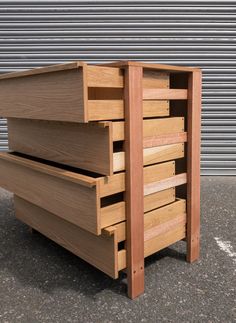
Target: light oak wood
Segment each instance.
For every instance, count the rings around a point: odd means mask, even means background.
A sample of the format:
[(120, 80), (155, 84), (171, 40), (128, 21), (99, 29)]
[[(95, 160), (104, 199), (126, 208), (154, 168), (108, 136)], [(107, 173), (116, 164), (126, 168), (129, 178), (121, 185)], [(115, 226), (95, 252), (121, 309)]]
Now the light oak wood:
[(160, 250), (170, 246), (178, 241), (183, 240), (186, 236), (186, 226), (185, 224), (181, 224), (176, 227), (175, 228), (153, 238), (145, 241), (145, 257), (149, 256), (159, 251)]
[[(186, 236), (186, 225), (180, 224), (178, 227), (163, 234), (159, 235), (152, 239), (145, 241), (144, 246), (144, 253), (145, 257), (147, 257), (165, 248), (170, 246), (178, 241), (183, 240)], [(118, 269), (121, 270), (125, 269), (127, 265), (125, 259), (126, 261), (126, 251), (122, 249), (122, 253), (120, 250), (119, 253), (120, 253), (118, 259)]]
[[(105, 228), (125, 220), (126, 218), (125, 205), (125, 201), (120, 201), (122, 202), (115, 203), (105, 207), (101, 208), (101, 228)], [(174, 201), (175, 199), (175, 194), (174, 190), (170, 190), (167, 189), (147, 195), (144, 196), (144, 212), (147, 212), (156, 208), (164, 205)], [(144, 188), (145, 190), (145, 185)]]
[(143, 99), (146, 100), (186, 100), (187, 98), (187, 90), (183, 89), (151, 89), (153, 88), (145, 89), (144, 87), (143, 94)]
[[(156, 236), (167, 232), (173, 229), (180, 224), (186, 224), (186, 200), (179, 199), (174, 202), (165, 206), (156, 209), (150, 212), (144, 213), (144, 241), (149, 240)], [(126, 240), (126, 222), (122, 222), (117, 224), (107, 227), (103, 230), (103, 233), (108, 235), (113, 235), (115, 230), (117, 234), (117, 241), (120, 242)]]
[(175, 188), (172, 188), (165, 190), (148, 195), (147, 194), (144, 198), (144, 212), (148, 212), (149, 211), (157, 208), (172, 202), (175, 201)]
[[(88, 100), (88, 121), (105, 120), (109, 120), (124, 119), (124, 100)], [(168, 116), (169, 114), (169, 101), (165, 100), (149, 100), (147, 101), (143, 101), (143, 118), (151, 117), (155, 117)]]
[(185, 72), (200, 71), (200, 69), (192, 67), (181, 66), (177, 66), (164, 64), (148, 63), (133, 61), (117, 61), (119, 62), (106, 63), (104, 63), (100, 65), (107, 66), (114, 66), (119, 67), (136, 66), (143, 67), (144, 71), (148, 69), (154, 70), (158, 70), (166, 72), (166, 71), (171, 72)]
[[(113, 163), (112, 129), (117, 132), (119, 127), (110, 122), (85, 124), (45, 121), (8, 118), (9, 134), (9, 146), (11, 150), (47, 160), (91, 171), (97, 173), (107, 175), (111, 175), (115, 172), (124, 169), (124, 152), (114, 154), (114, 168)], [(180, 118), (172, 119), (163, 119), (165, 122), (153, 122), (153, 120), (144, 121), (146, 135), (161, 133), (167, 131), (183, 129), (183, 124), (184, 120)], [(146, 152), (150, 158), (152, 155), (159, 158), (155, 162), (162, 161), (161, 156), (164, 148), (157, 148), (150, 151), (145, 150), (144, 159)], [(117, 122), (120, 125), (124, 126), (124, 123)], [(167, 147), (167, 154), (170, 148), (172, 147)]]
[(166, 222), (170, 221), (174, 218), (184, 214), (186, 219), (186, 200), (181, 199), (177, 199), (173, 203), (169, 203), (169, 204), (158, 208), (150, 212), (145, 213), (144, 218), (144, 229), (146, 232), (154, 227), (159, 226)]
[(145, 69), (143, 73), (143, 88), (169, 88), (169, 74), (167, 73), (161, 73), (157, 71), (148, 69)]
[(34, 74), (26, 77), (6, 78), (0, 79), (0, 97), (1, 101), (0, 110), (0, 115), (3, 117), (9, 117), (33, 119), (76, 122), (83, 122), (87, 121), (86, 119), (84, 91), (83, 74), (83, 67), (78, 68), (39, 74)]
[(0, 185), (4, 188), (14, 193), (20, 197), (40, 207), (45, 209), (54, 214), (95, 234), (101, 234), (100, 221), (100, 208), (96, 185), (96, 181), (94, 187), (89, 187), (83, 186), (65, 179), (59, 178), (55, 176), (40, 172), (32, 168), (28, 167), (0, 158)]
[(106, 127), (101, 127), (95, 123), (89, 124), (75, 123), (55, 122), (32, 120), (10, 118), (8, 120), (9, 138), (9, 149), (36, 157), (75, 167), (106, 175), (110, 175), (113, 173), (112, 156), (113, 151), (110, 124)]
[(125, 202), (123, 201), (118, 203), (117, 203), (109, 205), (109, 206), (101, 208), (101, 228), (104, 228), (116, 223), (123, 221), (126, 219), (125, 208)]
[[(17, 218), (62, 246), (104, 272), (113, 278), (118, 278), (118, 271), (126, 268), (126, 250), (120, 250), (118, 253), (118, 242), (123, 241), (125, 237), (125, 222), (120, 223), (104, 230), (102, 236), (96, 236), (84, 230), (73, 224), (68, 222), (45, 210), (14, 195), (15, 209), (15, 213)], [(153, 222), (153, 227), (157, 224), (160, 228), (155, 237), (150, 239), (150, 220), (148, 217), (153, 217), (153, 212), (145, 214), (144, 220), (146, 224), (146, 229), (145, 252), (145, 257), (173, 243), (173, 239), (177, 241), (181, 239), (177, 237), (182, 233), (181, 238), (185, 233), (185, 228), (182, 224), (186, 222), (186, 215), (184, 221), (184, 214), (181, 214), (185, 209), (184, 201), (176, 201), (174, 209), (167, 205), (160, 213), (161, 209), (155, 210), (156, 213), (155, 218), (156, 222)], [(170, 220), (172, 214), (174, 218)], [(170, 215), (168, 210), (170, 210)]]
[(124, 79), (123, 72), (121, 69), (117, 68), (88, 65), (87, 68), (87, 83), (88, 87), (98, 87), (119, 88), (123, 88), (124, 84)]
[(148, 148), (153, 147), (167, 145), (187, 142), (187, 132), (179, 132), (181, 133), (166, 134), (157, 136), (147, 137), (144, 139), (143, 146), (144, 148)]
[(89, 100), (88, 103), (88, 118), (90, 121), (101, 120), (109, 120), (120, 119), (124, 119), (124, 104), (123, 100)]
[(153, 117), (160, 117), (169, 116), (170, 112), (170, 110), (169, 105), (170, 105), (168, 100), (143, 100), (143, 116), (144, 118)]
[(17, 218), (62, 246), (102, 271), (113, 278), (118, 278), (118, 251), (117, 238), (115, 232), (110, 236), (97, 236), (84, 230), (73, 224), (60, 218), (53, 214), (16, 196), (14, 197), (15, 207), (15, 213)]
[[(170, 160), (172, 160), (184, 157), (184, 145), (185, 144), (181, 143), (179, 144), (175, 144), (156, 147), (146, 148), (143, 151), (144, 165), (149, 165)], [(123, 152), (113, 153), (113, 170), (114, 172), (121, 171), (125, 169), (125, 153)]]
[(120, 271), (126, 268), (126, 250), (122, 249), (124, 250), (120, 250), (118, 253), (118, 270)]
[(118, 223), (114, 225), (107, 227), (104, 230), (103, 228), (102, 234), (110, 236), (114, 234), (115, 231), (117, 235), (117, 241), (118, 243), (124, 241), (126, 238), (126, 222), (124, 221), (119, 223)]
[[(173, 117), (169, 118), (153, 119), (148, 119), (143, 121), (143, 136), (144, 138), (154, 136), (179, 132), (183, 132), (184, 130), (184, 118), (182, 117)], [(113, 141), (120, 141), (125, 139), (124, 128), (126, 123), (122, 122), (113, 122), (112, 125), (113, 131), (112, 132)]]
[[(102, 228), (124, 220), (125, 216), (124, 204), (122, 209), (118, 209), (119, 203), (109, 206), (101, 208), (100, 203), (101, 198), (114, 194), (125, 191), (125, 178), (124, 173), (122, 173), (107, 177), (92, 177), (72, 172), (7, 153), (0, 153), (0, 185), (6, 189), (50, 212), (95, 234), (100, 234)], [(174, 162), (169, 162), (144, 168), (144, 181), (145, 185), (168, 177), (172, 175), (174, 171)], [(162, 203), (153, 194), (152, 198), (144, 199), (144, 206), (146, 210), (153, 206), (154, 203)]]
[[(169, 162), (144, 167), (143, 171), (144, 173), (144, 184), (146, 184), (161, 180), (172, 176), (175, 174), (175, 163), (176, 162), (173, 161)], [(124, 172), (122, 173), (118, 173), (111, 176), (108, 176), (99, 180), (99, 188), (100, 196), (102, 197), (118, 193), (119, 192), (125, 191), (125, 174)]]
[(172, 230), (181, 225), (186, 225), (186, 214), (181, 214), (177, 216), (176, 216), (172, 219), (158, 226), (152, 228), (146, 231), (144, 237), (144, 241), (148, 241), (152, 239), (157, 237), (159, 235), (167, 233)]
[[(126, 219), (125, 210), (125, 203), (126, 202), (122, 201), (117, 203), (109, 205), (109, 206), (101, 208), (101, 227), (104, 228), (115, 224), (125, 220)], [(144, 212), (148, 212), (153, 209), (161, 207), (174, 201), (175, 201), (175, 192), (174, 188), (170, 188), (165, 190), (148, 195), (144, 196)]]
[(187, 182), (187, 175), (186, 173), (182, 173), (159, 181), (147, 184), (144, 187), (144, 196), (149, 195), (159, 191), (165, 190), (169, 188), (174, 187), (188, 183)]

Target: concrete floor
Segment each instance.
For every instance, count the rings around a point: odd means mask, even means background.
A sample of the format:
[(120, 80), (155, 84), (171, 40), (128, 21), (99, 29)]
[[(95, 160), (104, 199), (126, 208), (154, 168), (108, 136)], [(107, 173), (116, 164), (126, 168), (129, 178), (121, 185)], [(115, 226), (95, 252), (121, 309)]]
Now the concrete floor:
[(201, 257), (200, 262), (190, 265), (184, 261), (185, 243), (181, 242), (150, 257), (146, 260), (145, 281), (146, 285), (145, 294), (133, 301), (127, 298), (125, 292), (126, 288), (124, 277), (115, 281), (41, 235), (37, 234), (31, 235), (27, 227), (14, 218), (14, 214), (11, 195), (4, 190), (0, 190), (0, 323), (29, 322), (29, 323), (44, 322), (81, 322), (85, 323), (134, 322), (236, 322), (235, 286), (236, 262), (236, 177), (202, 177), (202, 196)]

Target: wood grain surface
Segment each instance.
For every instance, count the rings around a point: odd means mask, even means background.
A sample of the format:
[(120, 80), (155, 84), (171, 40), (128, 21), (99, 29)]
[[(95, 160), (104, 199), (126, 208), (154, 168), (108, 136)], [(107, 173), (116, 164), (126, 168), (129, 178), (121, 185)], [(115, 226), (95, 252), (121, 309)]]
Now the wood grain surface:
[(112, 155), (113, 150), (111, 136), (111, 126), (101, 127), (97, 124), (88, 124), (44, 121), (8, 118), (9, 139), (9, 148), (14, 151), (40, 158), (63, 164), (87, 170), (100, 174), (109, 175), (113, 174)]
[(24, 200), (15, 195), (14, 199), (15, 205), (15, 213), (17, 218), (33, 228), (70, 251), (113, 278), (118, 278), (117, 256), (118, 250), (117, 239), (114, 233), (110, 237), (101, 235), (102, 236), (97, 236), (84, 230), (73, 224), (37, 206)]

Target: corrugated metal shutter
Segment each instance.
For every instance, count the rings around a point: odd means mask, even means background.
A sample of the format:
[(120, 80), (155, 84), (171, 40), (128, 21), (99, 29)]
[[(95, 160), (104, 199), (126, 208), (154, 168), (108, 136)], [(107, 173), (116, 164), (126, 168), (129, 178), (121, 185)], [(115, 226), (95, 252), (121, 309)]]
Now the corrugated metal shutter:
[[(62, 1), (0, 1), (0, 72), (7, 72), (74, 60), (84, 60), (94, 62), (128, 59), (186, 65), (202, 67), (204, 71), (203, 94), (202, 139), (202, 174), (236, 174), (236, 27), (236, 1), (188, 1), (184, 0), (180, 1), (161, 0), (157, 1), (98, 1), (87, 0), (83, 1)], [(0, 142), (1, 149), (5, 149), (7, 145), (6, 121), (2, 120), (0, 124), (1, 133)]]

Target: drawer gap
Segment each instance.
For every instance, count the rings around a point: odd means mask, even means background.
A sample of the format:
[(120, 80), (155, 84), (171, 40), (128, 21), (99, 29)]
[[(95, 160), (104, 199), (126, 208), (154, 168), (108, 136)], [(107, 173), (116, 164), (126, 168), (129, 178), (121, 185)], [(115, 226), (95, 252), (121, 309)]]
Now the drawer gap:
[(113, 153), (124, 151), (124, 141), (115, 141), (117, 142), (113, 142)]
[(124, 192), (122, 192), (115, 194), (111, 195), (101, 198), (101, 207), (105, 207), (113, 204), (116, 203), (120, 202), (124, 200)]
[(11, 152), (8, 154), (15, 156), (25, 158), (32, 161), (42, 163), (49, 166), (55, 167), (68, 171), (91, 177), (96, 178), (102, 177), (103, 175), (89, 171), (82, 169), (66, 165), (55, 162), (50, 161), (36, 157), (17, 152)]

